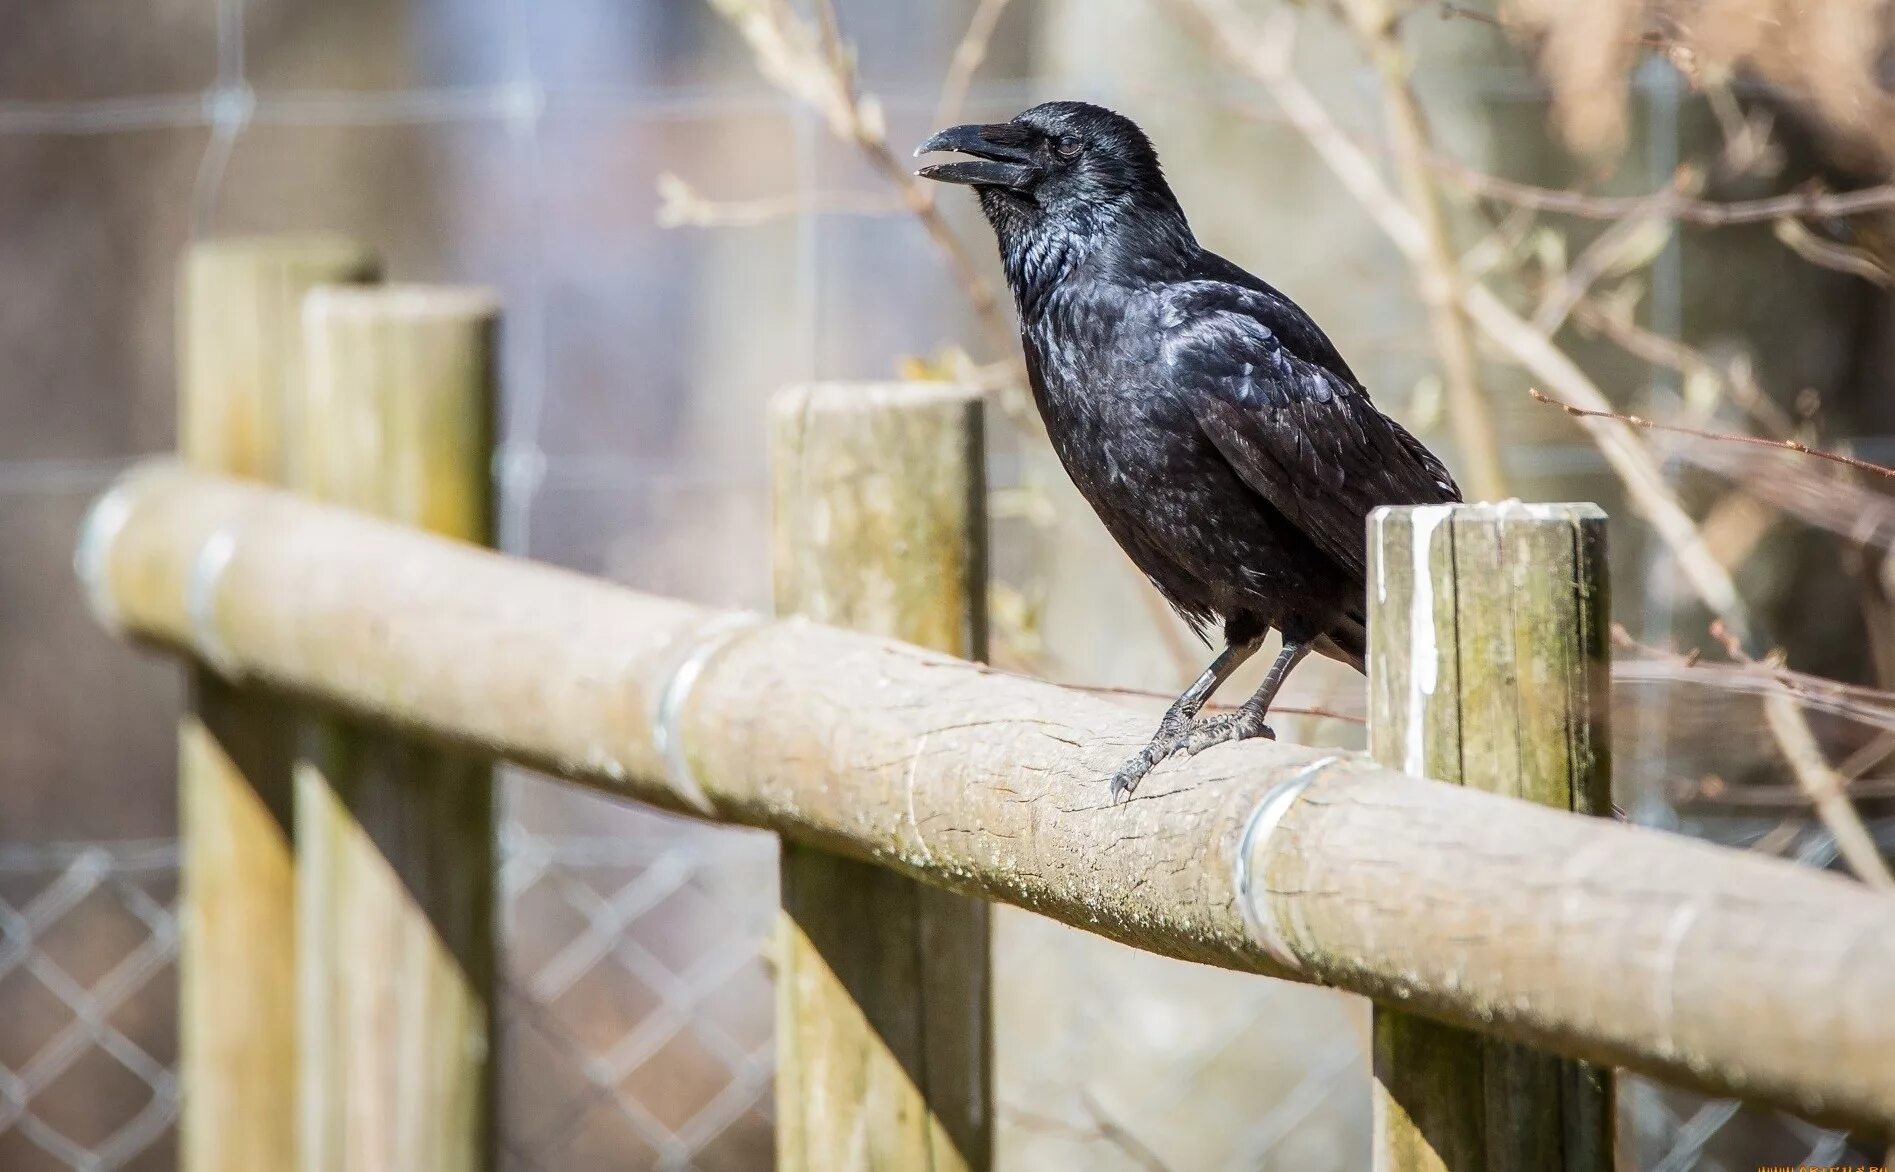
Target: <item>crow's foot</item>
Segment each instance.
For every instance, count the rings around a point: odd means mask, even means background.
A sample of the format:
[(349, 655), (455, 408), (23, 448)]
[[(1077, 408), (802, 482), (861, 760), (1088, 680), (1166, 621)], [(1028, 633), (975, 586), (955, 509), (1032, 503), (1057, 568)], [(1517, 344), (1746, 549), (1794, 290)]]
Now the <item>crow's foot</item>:
[(1206, 718), (1199, 721), (1189, 730), (1181, 749), (1186, 756), (1192, 756), (1217, 744), (1256, 738), (1275, 740), (1275, 734), (1259, 711), (1247, 706)]
[(1185, 749), (1185, 744), (1195, 727), (1189, 720), (1175, 713), (1168, 713), (1146, 747), (1126, 760), (1112, 776), (1110, 791), (1111, 800), (1115, 803), (1123, 796), (1129, 796), (1148, 772), (1159, 763)]

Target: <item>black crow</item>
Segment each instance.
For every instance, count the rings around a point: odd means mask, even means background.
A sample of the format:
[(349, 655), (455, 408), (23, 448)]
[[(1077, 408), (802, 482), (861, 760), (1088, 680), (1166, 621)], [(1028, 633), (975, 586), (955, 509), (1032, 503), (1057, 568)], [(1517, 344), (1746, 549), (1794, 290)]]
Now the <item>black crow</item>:
[[(1313, 649), (1363, 670), (1366, 651), (1366, 517), (1377, 505), (1447, 503), (1461, 498), (1447, 469), (1422, 443), (1380, 412), (1327, 336), (1295, 303), (1264, 281), (1198, 245), (1145, 133), (1122, 115), (1085, 103), (1051, 101), (1001, 124), (956, 126), (930, 137), (916, 154), (950, 150), (972, 158), (922, 166), (920, 177), (973, 186), (997, 240), (1019, 316), (1023, 349), (1036, 404), (1065, 469), (1123, 550), (1199, 636), (1220, 621), (1226, 647), (1168, 710), (1148, 746), (1125, 763), (1112, 779), (1112, 796), (1130, 792), (1156, 763), (1227, 741), (1272, 736), (1266, 712), (1291, 669)], [(1284, 645), (1258, 691), (1235, 712), (1198, 719), (1208, 696), (1258, 648), (1272, 626), (1281, 632)]]

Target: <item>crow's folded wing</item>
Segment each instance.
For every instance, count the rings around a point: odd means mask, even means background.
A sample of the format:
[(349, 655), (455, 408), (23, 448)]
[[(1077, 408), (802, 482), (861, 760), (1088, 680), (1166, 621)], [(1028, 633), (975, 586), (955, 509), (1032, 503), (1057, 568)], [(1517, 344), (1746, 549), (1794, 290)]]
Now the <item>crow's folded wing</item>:
[(1241, 479), (1300, 529), (1322, 550), (1361, 579), (1366, 575), (1365, 517), (1379, 505), (1446, 503), (1461, 499), (1458, 489), (1442, 462), (1402, 427), (1382, 414), (1352, 380), (1294, 352), (1283, 336), (1297, 336), (1291, 322), (1274, 329), (1270, 319), (1282, 312), (1281, 304), (1223, 282), (1194, 282), (1169, 289), (1162, 324), (1167, 383), (1190, 407), (1200, 427)]

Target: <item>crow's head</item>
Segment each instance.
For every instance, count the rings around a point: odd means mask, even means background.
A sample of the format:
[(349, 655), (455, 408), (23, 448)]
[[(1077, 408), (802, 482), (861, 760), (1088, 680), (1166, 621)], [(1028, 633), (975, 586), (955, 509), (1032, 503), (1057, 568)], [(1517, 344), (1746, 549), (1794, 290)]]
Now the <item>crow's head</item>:
[(962, 125), (941, 131), (919, 146), (917, 155), (945, 150), (970, 155), (971, 159), (929, 164), (916, 173), (926, 179), (975, 186), (988, 217), (1002, 234), (1036, 227), (1095, 228), (1115, 222), (1129, 212), (1141, 213), (1139, 218), (1183, 216), (1161, 172), (1156, 152), (1144, 132), (1130, 120), (1108, 109), (1080, 102), (1060, 101), (1038, 105), (1003, 123)]

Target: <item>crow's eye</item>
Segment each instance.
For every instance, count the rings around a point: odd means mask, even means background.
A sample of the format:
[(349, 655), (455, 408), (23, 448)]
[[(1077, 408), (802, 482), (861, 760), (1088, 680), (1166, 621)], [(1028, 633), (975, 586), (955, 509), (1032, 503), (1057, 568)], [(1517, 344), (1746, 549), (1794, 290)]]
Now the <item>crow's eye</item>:
[(1070, 160), (1079, 156), (1083, 150), (1083, 143), (1074, 136), (1068, 135), (1058, 139), (1054, 146), (1055, 153), (1061, 158)]

